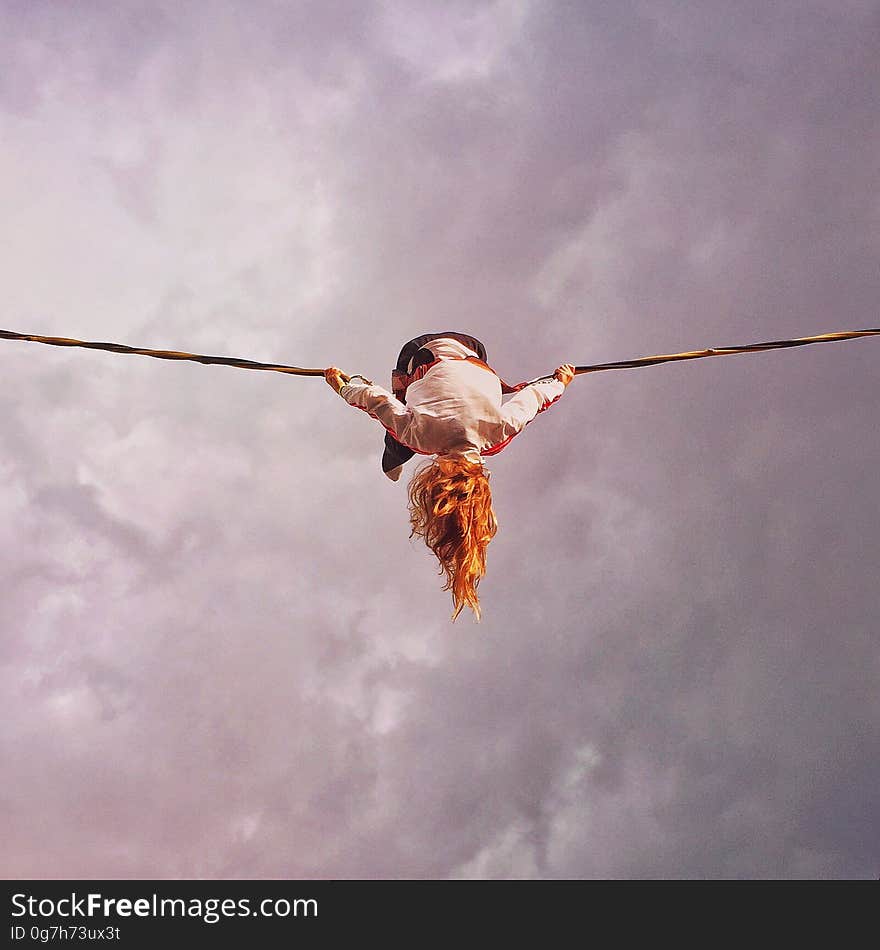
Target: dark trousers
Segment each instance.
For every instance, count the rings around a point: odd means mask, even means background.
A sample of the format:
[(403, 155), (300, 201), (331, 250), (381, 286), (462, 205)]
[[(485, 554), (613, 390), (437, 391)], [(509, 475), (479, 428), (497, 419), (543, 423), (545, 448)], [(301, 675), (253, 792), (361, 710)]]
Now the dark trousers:
[[(454, 331), (423, 334), (407, 342), (402, 348), (398, 357), (395, 369), (395, 375), (405, 376), (411, 374), (420, 366), (428, 364), (434, 360), (434, 354), (424, 345), (433, 340), (440, 338), (452, 338), (473, 350), (483, 362), (487, 361), (486, 349), (480, 341), (470, 335)], [(391, 433), (386, 433), (382, 463), (382, 470), (387, 473), (408, 461), (415, 453), (397, 441)], [(405, 402), (405, 392), (398, 396)]]

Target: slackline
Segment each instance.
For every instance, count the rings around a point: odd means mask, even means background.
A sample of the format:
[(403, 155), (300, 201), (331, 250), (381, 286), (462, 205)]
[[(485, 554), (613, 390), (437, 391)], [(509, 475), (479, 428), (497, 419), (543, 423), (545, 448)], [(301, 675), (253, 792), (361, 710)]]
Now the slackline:
[[(269, 371), (302, 376), (324, 376), (324, 370), (317, 368), (302, 368), (284, 364), (266, 363), (238, 358), (200, 355), (186, 352), (140, 348), (114, 343), (83, 341), (69, 338), (24, 334), (0, 329), (0, 339), (34, 342), (58, 346), (90, 348), (124, 354), (140, 355), (169, 360), (192, 361), (204, 364), (226, 365), (238, 368)], [(750, 353), (801, 346), (815, 343), (836, 342), (874, 335), (880, 335), (879, 329), (838, 332), (788, 340), (729, 347), (718, 347), (680, 353), (645, 357), (615, 362), (575, 367), (575, 374), (579, 375), (614, 369), (631, 369), (668, 362)]]

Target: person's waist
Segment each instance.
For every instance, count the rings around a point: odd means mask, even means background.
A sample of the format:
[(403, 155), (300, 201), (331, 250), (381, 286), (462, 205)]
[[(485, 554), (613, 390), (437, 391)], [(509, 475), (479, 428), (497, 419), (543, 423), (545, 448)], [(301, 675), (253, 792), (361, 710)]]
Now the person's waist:
[(410, 374), (402, 373), (396, 370), (392, 374), (392, 388), (395, 393), (406, 391), (410, 385), (421, 380), (432, 371), (443, 364), (472, 364), (497, 377), (495, 371), (487, 364), (475, 356), (450, 356), (439, 356), (431, 362), (418, 367)]

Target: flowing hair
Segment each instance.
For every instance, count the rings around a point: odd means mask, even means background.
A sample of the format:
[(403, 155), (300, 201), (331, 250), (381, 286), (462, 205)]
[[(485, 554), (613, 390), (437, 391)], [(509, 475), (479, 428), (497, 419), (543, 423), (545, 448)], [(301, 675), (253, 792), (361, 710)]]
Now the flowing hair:
[(489, 475), (480, 462), (471, 461), (462, 455), (441, 455), (415, 473), (408, 487), (411, 536), (421, 537), (440, 562), (440, 574), (446, 576), (445, 590), (451, 590), (454, 608), (452, 620), (456, 619), (464, 606), (470, 607), (479, 621), (481, 613), (476, 589), (486, 570), (486, 549), (498, 529), (488, 481)]

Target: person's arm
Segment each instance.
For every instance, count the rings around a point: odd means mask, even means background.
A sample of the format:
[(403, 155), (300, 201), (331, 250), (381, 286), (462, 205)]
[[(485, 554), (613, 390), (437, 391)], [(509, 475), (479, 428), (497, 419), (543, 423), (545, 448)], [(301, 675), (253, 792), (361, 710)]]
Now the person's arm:
[(501, 411), (506, 437), (512, 436), (520, 432), (540, 412), (546, 409), (560, 398), (574, 376), (574, 366), (570, 364), (563, 364), (555, 372), (553, 376), (528, 384), (503, 405)]
[(389, 391), (359, 376), (350, 376), (331, 366), (325, 372), (325, 378), (330, 386), (348, 403), (365, 411), (382, 423), (394, 435), (399, 438), (412, 412)]

